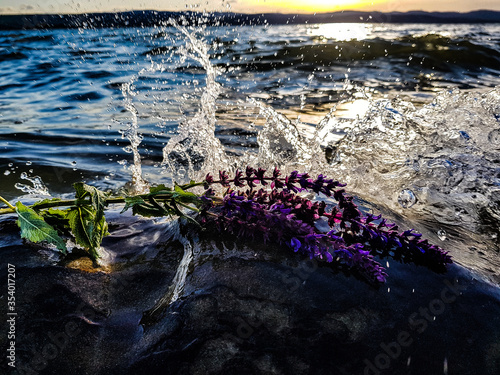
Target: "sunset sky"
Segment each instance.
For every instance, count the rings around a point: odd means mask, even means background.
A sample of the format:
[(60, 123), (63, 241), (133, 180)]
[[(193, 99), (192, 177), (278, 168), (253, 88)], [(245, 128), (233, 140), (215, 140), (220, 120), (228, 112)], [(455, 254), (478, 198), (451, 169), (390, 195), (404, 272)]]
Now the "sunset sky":
[(378, 10), (383, 12), (416, 10), (437, 11), (456, 11), (465, 12), (480, 9), (500, 10), (500, 0), (494, 0), (473, 1), (467, 0), (378, 0), (371, 1), (359, 0), (206, 0), (202, 1), (152, 0), (73, 0), (69, 1), (63, 0), (0, 0), (0, 14), (25, 13), (78, 13), (149, 9), (150, 10), (184, 10), (189, 9), (214, 11), (230, 11), (248, 13), (273, 12), (292, 13), (309, 13), (348, 10)]

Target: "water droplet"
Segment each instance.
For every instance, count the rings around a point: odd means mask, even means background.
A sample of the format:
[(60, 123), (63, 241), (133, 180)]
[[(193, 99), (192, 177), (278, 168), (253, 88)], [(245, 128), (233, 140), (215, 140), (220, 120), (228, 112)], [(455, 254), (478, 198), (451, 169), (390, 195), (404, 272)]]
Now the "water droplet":
[(488, 140), (495, 145), (500, 145), (500, 129), (496, 129), (492, 131), (491, 131), (488, 136)]
[(8, 170), (7, 169), (4, 173), (5, 176), (6, 174), (6, 176), (11, 174), (12, 173)]
[(455, 212), (455, 217), (459, 218), (460, 217), (464, 216), (468, 213), (463, 209), (457, 209)]
[(437, 233), (438, 237), (441, 241), (445, 241), (447, 239), (447, 235), (445, 231), (441, 229)]
[(32, 162), (31, 161), (27, 161), (26, 164), (28, 166), (32, 165)]
[(9, 163), (8, 166), (9, 167), (13, 167), (13, 163)]
[(398, 199), (398, 203), (404, 208), (409, 208), (413, 206), (416, 203), (417, 199), (415, 195), (412, 190), (408, 189), (403, 189), (399, 195)]
[(76, 166), (77, 162), (76, 161), (72, 161), (71, 164), (71, 165)]
[(470, 140), (470, 136), (467, 132), (463, 131), (459, 131), (460, 137), (466, 141), (469, 141)]

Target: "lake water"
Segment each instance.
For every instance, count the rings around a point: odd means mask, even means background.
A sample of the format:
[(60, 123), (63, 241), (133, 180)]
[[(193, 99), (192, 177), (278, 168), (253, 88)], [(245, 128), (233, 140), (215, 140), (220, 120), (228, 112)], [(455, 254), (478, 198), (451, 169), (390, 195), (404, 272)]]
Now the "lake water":
[(231, 170), (248, 164), (323, 173), (348, 183), (348, 189), (358, 195), (367, 208), (380, 211), (423, 232), (452, 253), (458, 262), (498, 283), (499, 277), (500, 166), (500, 25), (472, 25), (364, 24), (272, 25), (186, 29), (173, 28), (71, 29), (0, 32), (0, 195), (10, 199), (46, 189), (53, 196), (62, 196), (72, 191), (72, 182), (84, 181), (106, 190), (118, 190), (140, 174), (151, 184), (199, 177), (219, 168)]

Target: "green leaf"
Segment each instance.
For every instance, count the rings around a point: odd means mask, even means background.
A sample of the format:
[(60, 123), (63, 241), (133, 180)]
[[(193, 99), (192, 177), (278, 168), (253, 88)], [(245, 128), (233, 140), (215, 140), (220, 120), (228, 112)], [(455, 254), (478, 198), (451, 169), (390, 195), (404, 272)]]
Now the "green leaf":
[(93, 247), (92, 235), (93, 229), (93, 215), (87, 210), (83, 207), (73, 207), (69, 212), (67, 216), (71, 230), (74, 236), (77, 243), (87, 249)]
[(108, 234), (108, 225), (105, 219), (104, 212), (108, 195), (94, 187), (81, 183), (74, 184), (76, 192), (77, 206), (70, 209), (67, 215), (69, 225), (77, 243), (88, 251), (94, 260), (99, 257), (98, 250), (101, 244), (103, 237)]
[(150, 193), (153, 194), (157, 194), (165, 192), (171, 192), (172, 190), (171, 188), (167, 187), (163, 184), (159, 184), (161, 185), (155, 186), (150, 188)]
[(173, 202), (172, 200), (172, 206), (175, 213), (176, 214), (180, 217), (178, 218), (185, 218), (187, 221), (192, 223), (199, 227), (201, 227), (201, 226), (198, 222), (188, 215), (185, 214), (177, 207), (175, 199)]
[(193, 203), (197, 205), (201, 203), (200, 197), (197, 195), (191, 192), (183, 190), (179, 185), (175, 185), (173, 197), (176, 200), (183, 203)]
[(140, 215), (144, 217), (162, 217), (166, 215), (166, 214), (165, 210), (163, 210), (152, 205), (148, 204), (143, 204), (145, 205), (135, 205), (132, 209), (133, 214), (136, 215)]
[(60, 237), (55, 229), (44, 221), (43, 217), (39, 215), (32, 209), (23, 205), (19, 200), (16, 204), (16, 211), (18, 215), (18, 219), (17, 223), (21, 230), (21, 237), (36, 243), (46, 241), (55, 245), (64, 254), (66, 254), (67, 250), (66, 246), (62, 238)]
[(68, 213), (68, 209), (63, 209), (65, 210), (50, 208), (49, 209), (41, 211), (40, 214), (43, 216), (50, 216), (56, 218), (62, 219), (66, 219), (67, 213)]
[(45, 221), (56, 228), (61, 231), (65, 229), (69, 229), (69, 225), (67, 217), (69, 210), (67, 209), (62, 210), (58, 209), (50, 208), (46, 210), (42, 210), (38, 212), (40, 216), (42, 216)]
[(136, 205), (144, 204), (145, 203), (144, 199), (140, 196), (131, 196), (129, 197), (125, 197), (125, 205), (121, 212), (122, 213), (126, 211), (131, 208), (132, 208)]
[(48, 207), (50, 207), (51, 203), (58, 202), (62, 201), (61, 200), (60, 198), (52, 198), (50, 199), (45, 199), (37, 202), (32, 205), (31, 208), (37, 210)]
[(97, 217), (95, 212), (91, 206), (78, 206), (71, 209), (67, 215), (69, 221), (69, 225), (74, 236), (76, 243), (85, 248), (94, 260), (99, 257), (97, 250), (98, 250), (104, 236), (108, 234), (108, 226), (104, 216)]
[(106, 200), (109, 195), (103, 192), (92, 186), (80, 182), (73, 185), (76, 191), (76, 199), (85, 199), (86, 197), (90, 197), (90, 203), (94, 209), (96, 213), (96, 215), (100, 217), (103, 213), (106, 205)]
[(165, 210), (161, 206), (159, 207), (150, 203), (146, 202), (141, 196), (134, 196), (130, 197), (125, 197), (125, 206), (122, 211), (122, 213), (127, 210), (131, 208), (133, 215), (140, 215), (144, 217), (161, 217), (165, 216)]

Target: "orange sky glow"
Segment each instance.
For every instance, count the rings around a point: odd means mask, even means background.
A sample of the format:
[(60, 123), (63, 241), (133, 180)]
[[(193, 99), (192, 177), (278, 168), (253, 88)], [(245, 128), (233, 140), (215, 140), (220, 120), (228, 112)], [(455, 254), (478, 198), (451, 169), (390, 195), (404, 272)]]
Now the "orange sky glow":
[(185, 10), (228, 11), (250, 13), (276, 12), (285, 13), (318, 13), (345, 10), (375, 10), (385, 12), (418, 10), (431, 11), (455, 11), (464, 12), (481, 9), (500, 10), (500, 0), (494, 0), (438, 0), (375, 0), (371, 1), (363, 0), (186, 0), (182, 1), (174, 0), (69, 0), (0, 0), (0, 14), (39, 13), (73, 13), (102, 12), (134, 10), (162, 10), (179, 11)]
[(314, 13), (337, 11), (348, 9), (353, 10), (364, 10), (382, 8), (386, 6), (388, 2), (387, 0), (377, 0), (373, 1), (357, 0), (312, 0), (308, 1), (302, 0), (243, 0), (238, 2), (238, 6), (249, 9), (253, 7), (261, 9), (265, 11), (295, 12)]

